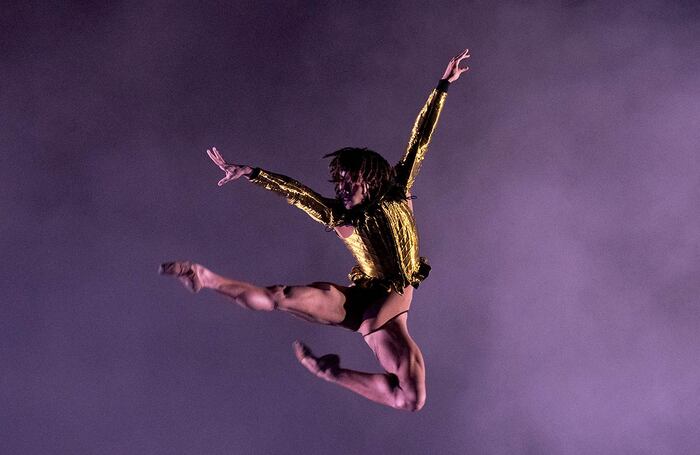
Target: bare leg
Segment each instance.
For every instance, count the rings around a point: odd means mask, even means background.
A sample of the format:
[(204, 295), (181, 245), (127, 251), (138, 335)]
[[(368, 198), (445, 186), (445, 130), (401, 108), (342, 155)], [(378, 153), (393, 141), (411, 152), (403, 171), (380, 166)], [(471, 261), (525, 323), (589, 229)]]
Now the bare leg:
[(408, 334), (406, 319), (405, 312), (389, 322), (380, 330), (366, 336), (365, 340), (387, 372), (380, 374), (369, 373), (340, 368), (338, 356), (332, 355), (316, 358), (307, 347), (297, 341), (294, 345), (295, 353), (301, 364), (318, 377), (344, 387), (373, 401), (398, 409), (414, 411), (420, 410), (425, 402), (425, 375), (422, 355), (418, 347)]
[[(300, 343), (295, 343), (295, 352), (301, 364), (317, 376), (344, 387), (373, 401), (398, 409), (417, 411), (423, 407), (425, 400), (425, 381), (423, 359), (420, 350), (408, 334), (405, 312), (391, 320), (380, 329), (364, 337), (365, 341), (374, 352), (386, 373), (369, 373), (340, 368), (338, 355), (315, 357), (308, 348)], [(259, 287), (252, 284), (223, 277), (212, 272), (201, 265), (187, 262), (162, 264), (161, 273), (175, 275), (191, 290), (208, 288), (226, 296), (245, 308), (260, 311), (282, 310), (313, 322), (328, 324), (340, 324), (345, 318), (346, 288), (329, 283), (314, 283), (308, 286), (281, 286)]]
[(288, 312), (309, 321), (326, 324), (338, 324), (344, 320), (345, 316), (344, 306), (346, 299), (344, 292), (345, 287), (329, 283), (313, 283), (307, 286), (292, 286), (278, 285), (266, 287), (260, 287), (246, 282), (234, 280), (219, 275), (199, 264), (184, 261), (163, 264), (160, 269), (161, 273), (178, 277), (188, 289), (196, 291), (204, 288), (213, 290), (229, 298), (244, 308), (256, 311), (268, 311), (279, 310)]

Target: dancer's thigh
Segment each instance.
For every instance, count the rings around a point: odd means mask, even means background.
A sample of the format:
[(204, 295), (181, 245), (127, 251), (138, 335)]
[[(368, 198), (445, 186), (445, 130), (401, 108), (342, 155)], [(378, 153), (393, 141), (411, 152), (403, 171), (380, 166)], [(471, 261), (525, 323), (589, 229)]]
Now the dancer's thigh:
[(315, 282), (307, 285), (277, 285), (266, 288), (272, 293), (277, 309), (282, 310), (309, 321), (324, 324), (341, 324), (346, 316), (345, 306), (347, 299), (348, 287), (343, 286), (328, 282)]
[(376, 356), (382, 366), (386, 371), (394, 376), (397, 382), (394, 392), (397, 406), (412, 411), (416, 411), (422, 408), (425, 403), (425, 366), (423, 362), (423, 354), (408, 333), (406, 322), (407, 312), (397, 316), (375, 332), (365, 336), (365, 340)]
[(364, 337), (367, 344), (372, 349), (383, 368), (388, 372), (396, 375), (403, 391), (407, 393), (408, 398), (422, 404), (425, 400), (425, 371), (422, 353), (417, 345), (408, 333), (407, 324), (407, 313), (403, 313), (394, 318), (378, 330)]

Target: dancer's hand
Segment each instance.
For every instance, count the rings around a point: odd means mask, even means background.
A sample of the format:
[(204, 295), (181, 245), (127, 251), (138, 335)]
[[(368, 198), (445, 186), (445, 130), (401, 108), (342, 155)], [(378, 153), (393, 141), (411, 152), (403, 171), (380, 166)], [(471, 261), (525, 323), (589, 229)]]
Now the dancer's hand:
[(226, 173), (225, 177), (218, 182), (218, 186), (221, 186), (230, 181), (235, 180), (244, 175), (249, 175), (253, 170), (250, 166), (226, 163), (223, 158), (214, 146), (211, 150), (207, 149), (207, 153), (211, 160), (222, 170)]
[(464, 59), (470, 58), (469, 49), (465, 49), (463, 52), (452, 58), (448, 64), (442, 79), (446, 79), (450, 82), (457, 80), (462, 73), (468, 71), (470, 67), (466, 66), (465, 68), (459, 68), (459, 63)]

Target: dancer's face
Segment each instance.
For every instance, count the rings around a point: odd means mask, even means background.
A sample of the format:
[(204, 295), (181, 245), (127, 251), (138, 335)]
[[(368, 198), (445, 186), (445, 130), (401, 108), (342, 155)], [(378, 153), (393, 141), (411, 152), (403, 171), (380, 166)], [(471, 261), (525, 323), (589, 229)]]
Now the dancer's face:
[(367, 195), (367, 186), (360, 177), (356, 180), (352, 178), (351, 174), (341, 170), (340, 175), (341, 180), (336, 183), (336, 192), (346, 209), (349, 209), (363, 203)]

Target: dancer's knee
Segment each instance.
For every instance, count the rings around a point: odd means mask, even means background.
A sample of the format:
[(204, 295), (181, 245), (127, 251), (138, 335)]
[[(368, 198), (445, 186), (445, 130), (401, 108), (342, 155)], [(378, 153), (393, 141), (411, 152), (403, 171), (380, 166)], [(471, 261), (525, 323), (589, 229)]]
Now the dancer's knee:
[(401, 382), (398, 376), (392, 373), (385, 373), (381, 384), (377, 384), (378, 387), (385, 388), (385, 393), (389, 395), (394, 399), (392, 405), (395, 409), (411, 411), (415, 412), (421, 409), (425, 403), (425, 388), (413, 385), (409, 382)]
[(271, 301), (272, 309), (277, 311), (277, 309), (286, 311), (299, 309), (302, 300), (304, 296), (303, 287), (286, 285), (274, 285), (265, 288)]
[(425, 404), (425, 389), (421, 390), (417, 390), (401, 391), (403, 392), (400, 397), (397, 397), (397, 407), (406, 411), (416, 412), (421, 410)]
[(265, 288), (269, 300), (269, 304), (270, 310), (283, 309), (289, 304), (289, 298), (291, 291), (291, 286), (285, 285), (273, 285)]
[(396, 395), (395, 404), (396, 408), (413, 412), (417, 412), (423, 408), (425, 404), (426, 398), (425, 387), (407, 387), (405, 388), (399, 388)]
[(277, 285), (266, 288), (274, 304), (274, 309), (290, 312), (301, 317), (312, 321), (324, 323), (336, 323), (342, 321), (345, 315), (342, 303), (342, 293), (326, 283), (314, 283), (306, 286), (299, 286)]
[(398, 376), (400, 380), (396, 397), (397, 405), (400, 409), (411, 411), (413, 412), (421, 410), (424, 406), (426, 401), (426, 390), (424, 378), (424, 373), (421, 362), (416, 361), (412, 363), (412, 367), (409, 374)]
[(269, 288), (253, 288), (248, 290), (243, 291), (236, 299), (236, 300), (245, 307), (257, 311), (271, 311), (276, 310), (277, 306), (273, 291)]

